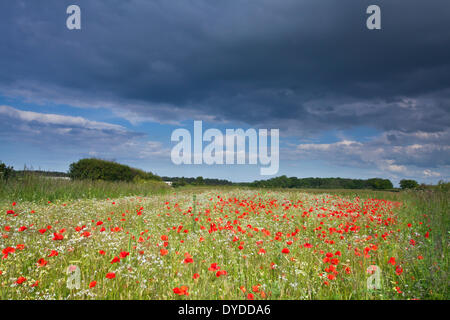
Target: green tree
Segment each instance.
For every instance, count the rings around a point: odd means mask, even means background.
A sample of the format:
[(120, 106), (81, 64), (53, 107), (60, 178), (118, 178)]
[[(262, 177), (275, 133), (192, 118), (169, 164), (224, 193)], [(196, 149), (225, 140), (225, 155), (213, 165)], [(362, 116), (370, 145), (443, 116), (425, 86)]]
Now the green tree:
[(2, 162), (0, 162), (0, 179), (6, 181), (10, 178), (14, 171), (12, 166), (8, 166)]
[(204, 178), (202, 176), (198, 176), (195, 180), (194, 184), (197, 185), (204, 185)]
[(413, 189), (418, 187), (419, 185), (417, 181), (408, 179), (404, 179), (400, 181), (400, 185), (401, 189)]

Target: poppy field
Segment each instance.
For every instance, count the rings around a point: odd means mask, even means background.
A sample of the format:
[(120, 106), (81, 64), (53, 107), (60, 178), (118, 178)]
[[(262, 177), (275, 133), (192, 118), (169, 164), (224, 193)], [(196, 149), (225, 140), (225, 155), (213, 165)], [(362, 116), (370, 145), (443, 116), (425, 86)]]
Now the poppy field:
[(286, 191), (262, 189), (212, 188), (203, 190), (179, 189), (143, 197), (133, 196), (103, 199), (84, 199), (35, 202), (17, 200), (0, 202), (1, 219), (0, 299), (246, 299), (253, 300), (276, 299), (448, 299), (448, 210), (447, 193), (428, 194), (402, 193), (381, 197), (360, 193), (305, 192), (297, 190)]

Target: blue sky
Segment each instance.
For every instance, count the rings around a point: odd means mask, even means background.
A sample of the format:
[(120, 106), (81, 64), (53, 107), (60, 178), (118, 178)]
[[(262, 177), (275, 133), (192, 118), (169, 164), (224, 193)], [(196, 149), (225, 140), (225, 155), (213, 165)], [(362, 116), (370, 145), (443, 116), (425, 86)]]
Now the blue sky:
[[(214, 2), (200, 0), (186, 1), (64, 1), (48, 0), (44, 6), (34, 1), (3, 2), (0, 9), (0, 160), (17, 168), (25, 165), (46, 170), (66, 171), (71, 162), (91, 156), (114, 160), (167, 176), (198, 176), (243, 181), (271, 178), (260, 174), (259, 165), (173, 165), (170, 159), (170, 150), (176, 144), (169, 141), (172, 131), (181, 127), (192, 129), (194, 120), (202, 120), (204, 128), (231, 129), (237, 128), (280, 129), (280, 175), (307, 177), (389, 178), (395, 183), (404, 177), (430, 183), (449, 179), (450, 171), (450, 22), (446, 13), (450, 8), (447, 1), (410, 1), (408, 8), (391, 1), (376, 1), (383, 10), (383, 30), (369, 31), (365, 26), (365, 8), (374, 1), (336, 3), (332, 1), (238, 1)], [(67, 30), (65, 9), (72, 3), (81, 7), (82, 30)]]

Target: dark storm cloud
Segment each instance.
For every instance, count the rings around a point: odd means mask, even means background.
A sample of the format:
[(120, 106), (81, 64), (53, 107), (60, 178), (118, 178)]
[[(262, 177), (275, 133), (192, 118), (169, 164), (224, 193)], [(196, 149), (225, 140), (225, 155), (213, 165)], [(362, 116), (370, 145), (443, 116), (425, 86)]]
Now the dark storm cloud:
[[(63, 102), (81, 106), (106, 106), (132, 120), (143, 119), (166, 122), (197, 118), (219, 121), (237, 121), (256, 126), (276, 127), (293, 134), (307, 133), (336, 128), (343, 129), (364, 125), (384, 130), (439, 132), (445, 130), (450, 122), (450, 4), (447, 0), (377, 1), (288, 0), (228, 1), (193, 0), (189, 1), (57, 1), (12, 1), (0, 3), (0, 89), (3, 94), (24, 96), (37, 101)], [(82, 12), (82, 31), (70, 31), (65, 28), (66, 6), (76, 3), (80, 5)], [(365, 27), (366, 9), (369, 4), (379, 4), (382, 10), (382, 30), (370, 31)]]

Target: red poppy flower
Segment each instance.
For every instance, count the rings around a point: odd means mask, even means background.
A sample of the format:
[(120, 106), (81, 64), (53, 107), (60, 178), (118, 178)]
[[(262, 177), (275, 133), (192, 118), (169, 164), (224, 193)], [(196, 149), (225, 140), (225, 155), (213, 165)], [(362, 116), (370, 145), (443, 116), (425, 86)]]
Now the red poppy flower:
[(112, 264), (120, 262), (120, 258), (116, 256), (112, 259), (111, 264)]
[(396, 263), (395, 258), (393, 257), (391, 257), (388, 262), (388, 264), (390, 264), (395, 265)]
[(184, 286), (180, 286), (182, 287), (177, 287), (173, 289), (173, 292), (176, 294), (180, 295), (184, 295), (188, 296), (189, 294), (187, 290), (188, 290), (188, 287)]
[(129, 252), (124, 251), (122, 252), (121, 252), (119, 256), (121, 256), (119, 257), (123, 259), (126, 258), (129, 254)]
[(161, 256), (167, 255), (168, 254), (168, 250), (164, 249), (160, 249), (160, 252)]
[(52, 234), (54, 235), (53, 240), (63, 240), (64, 238), (64, 236), (62, 234), (54, 232), (56, 233)]
[(114, 272), (110, 272), (106, 274), (106, 278), (110, 279), (114, 279), (116, 276)]
[(287, 254), (291, 251), (287, 248), (283, 248), (282, 251), (282, 253)]
[(255, 285), (253, 286), (252, 287), (252, 291), (256, 293), (260, 292), (259, 291), (259, 285)]
[(333, 258), (332, 260), (331, 258), (331, 263), (334, 265), (338, 265), (339, 263), (339, 259), (335, 258)]
[(403, 269), (399, 266), (397, 266), (395, 272), (396, 270), (396, 274), (398, 275), (401, 275), (403, 273)]
[(97, 282), (96, 281), (92, 281), (91, 283), (90, 281), (89, 288), (92, 288), (96, 286)]
[(15, 252), (15, 248), (11, 247), (8, 247), (4, 249), (3, 248), (2, 253), (6, 255), (10, 253), (14, 253)]
[(48, 257), (57, 256), (58, 256), (58, 252), (55, 250), (51, 250), (51, 252), (48, 256)]
[(37, 262), (37, 265), (40, 267), (45, 267), (43, 266), (47, 265), (48, 261), (47, 262), (44, 258), (40, 258)]
[(218, 277), (222, 276), (227, 275), (227, 271), (223, 270), (219, 270), (216, 274), (216, 277)]
[(21, 284), (27, 280), (25, 277), (21, 276), (16, 280), (17, 285), (18, 284)]
[(216, 264), (218, 263), (212, 263), (210, 267), (207, 269), (210, 271), (215, 271), (220, 269), (220, 267)]
[(196, 273), (193, 275), (193, 279), (196, 279), (200, 277), (201, 276), (197, 273)]

